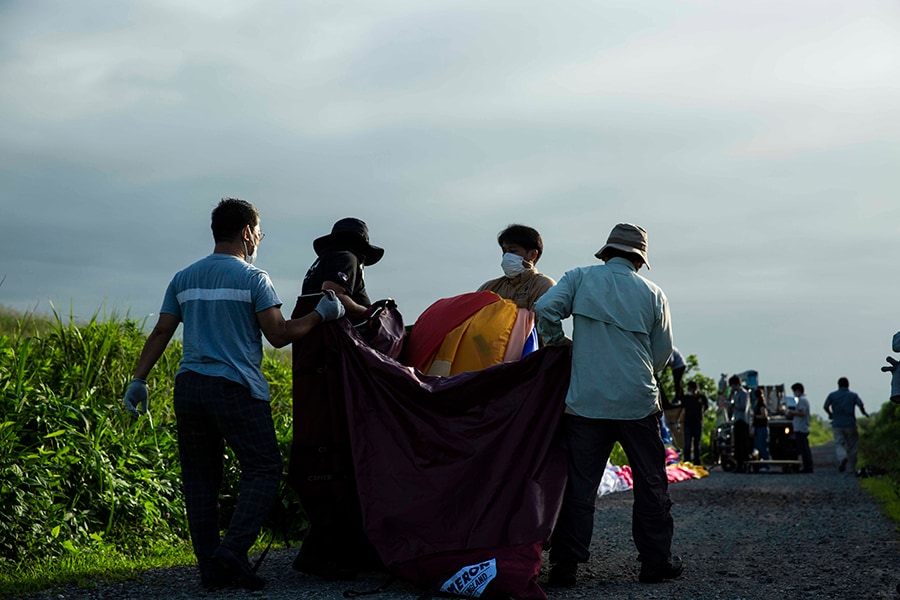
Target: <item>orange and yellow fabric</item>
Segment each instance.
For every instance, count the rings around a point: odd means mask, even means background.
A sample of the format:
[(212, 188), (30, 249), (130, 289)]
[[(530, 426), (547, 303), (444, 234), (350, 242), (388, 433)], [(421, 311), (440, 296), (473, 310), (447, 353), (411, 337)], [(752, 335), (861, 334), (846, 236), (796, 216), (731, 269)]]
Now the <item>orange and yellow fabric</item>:
[(454, 297), (437, 300), (420, 315), (408, 335), (400, 360), (404, 364), (426, 372), (443, 340), (453, 330), (461, 325), (478, 311), (488, 305), (502, 300), (497, 294), (489, 291), (464, 293)]
[(476, 371), (504, 362), (511, 334), (515, 326), (519, 310), (514, 302), (506, 299), (499, 300), (482, 308), (460, 325), (447, 334), (425, 371), (429, 375), (447, 376), (469, 371)]

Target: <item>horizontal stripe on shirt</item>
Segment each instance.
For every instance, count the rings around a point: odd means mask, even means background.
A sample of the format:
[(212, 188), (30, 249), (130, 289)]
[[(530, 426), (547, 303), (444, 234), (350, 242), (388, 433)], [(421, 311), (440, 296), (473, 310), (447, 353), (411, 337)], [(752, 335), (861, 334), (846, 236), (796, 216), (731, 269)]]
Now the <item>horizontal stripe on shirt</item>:
[(183, 304), (190, 301), (234, 301), (248, 303), (252, 302), (251, 290), (227, 288), (206, 289), (202, 288), (190, 288), (178, 293), (176, 297), (179, 304)]

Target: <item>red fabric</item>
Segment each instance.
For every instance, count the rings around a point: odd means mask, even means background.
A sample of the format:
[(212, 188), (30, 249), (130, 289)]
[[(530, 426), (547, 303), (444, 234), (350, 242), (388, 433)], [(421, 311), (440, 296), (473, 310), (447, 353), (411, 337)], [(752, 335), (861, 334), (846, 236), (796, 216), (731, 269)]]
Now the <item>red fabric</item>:
[(667, 480), (671, 483), (693, 479), (697, 477), (696, 473), (692, 470), (686, 467), (678, 465), (671, 465), (666, 468)]
[(325, 346), (337, 348), (341, 357), (346, 415), (364, 531), (388, 568), (423, 585), (435, 584), (435, 572), (448, 577), (461, 567), (481, 561), (489, 554), (497, 559), (498, 577), (487, 589), (493, 594), (531, 599), (545, 597), (536, 581), (541, 563), (540, 549), (548, 539), (560, 508), (566, 477), (566, 456), (553, 437), (564, 409), (570, 366), (568, 348), (544, 348), (516, 362), (449, 377), (429, 377), (403, 366), (368, 347), (344, 320), (323, 325)]
[(633, 488), (633, 474), (630, 465), (624, 465), (619, 468), (616, 475), (626, 482), (629, 488)]
[(447, 334), (484, 307), (501, 299), (494, 292), (484, 291), (464, 294), (449, 298), (440, 299), (427, 308), (416, 321), (407, 339), (401, 358), (402, 363), (421, 369), (437, 350)]
[(666, 465), (676, 464), (680, 462), (681, 458), (678, 452), (674, 449), (670, 447), (667, 447), (665, 453), (665, 461)]

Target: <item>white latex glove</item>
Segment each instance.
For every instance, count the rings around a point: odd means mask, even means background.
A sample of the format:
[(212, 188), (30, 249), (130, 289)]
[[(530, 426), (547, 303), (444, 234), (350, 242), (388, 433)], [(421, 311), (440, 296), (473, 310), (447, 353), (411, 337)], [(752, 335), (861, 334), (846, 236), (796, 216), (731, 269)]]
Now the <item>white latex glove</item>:
[(138, 417), (142, 414), (148, 412), (149, 400), (148, 389), (146, 381), (135, 376), (131, 381), (126, 391), (123, 403), (127, 411), (134, 417)]
[(324, 294), (315, 309), (322, 317), (323, 321), (328, 321), (335, 320), (344, 316), (345, 310), (343, 305), (337, 297), (333, 290), (324, 290)]

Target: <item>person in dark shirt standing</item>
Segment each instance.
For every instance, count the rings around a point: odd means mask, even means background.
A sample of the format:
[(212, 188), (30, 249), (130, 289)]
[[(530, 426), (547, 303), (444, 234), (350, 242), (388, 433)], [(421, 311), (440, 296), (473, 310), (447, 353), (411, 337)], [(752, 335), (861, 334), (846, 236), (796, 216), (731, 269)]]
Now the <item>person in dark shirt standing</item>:
[[(769, 429), (768, 424), (769, 418), (769, 414), (764, 387), (756, 387), (753, 391), (753, 418), (754, 440), (754, 447), (758, 454), (758, 459), (763, 460), (770, 460), (769, 443)], [(764, 465), (758, 469), (762, 472), (768, 472), (768, 466)]]
[(743, 383), (739, 375), (733, 375), (727, 380), (732, 392), (729, 399), (732, 408), (733, 430), (733, 442), (735, 466), (735, 473), (745, 473), (745, 462), (749, 457), (749, 426), (751, 411), (751, 406), (748, 392), (743, 387)]
[(696, 465), (701, 464), (701, 445), (703, 430), (703, 416), (708, 407), (708, 400), (706, 396), (699, 392), (697, 382), (689, 381), (687, 385), (688, 394), (682, 397), (682, 409), (684, 417), (684, 432), (685, 460)]

